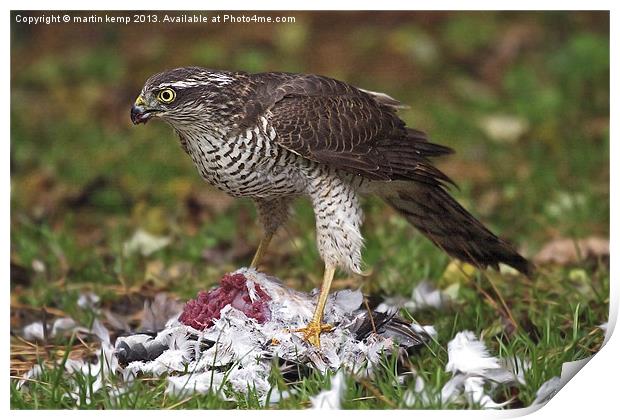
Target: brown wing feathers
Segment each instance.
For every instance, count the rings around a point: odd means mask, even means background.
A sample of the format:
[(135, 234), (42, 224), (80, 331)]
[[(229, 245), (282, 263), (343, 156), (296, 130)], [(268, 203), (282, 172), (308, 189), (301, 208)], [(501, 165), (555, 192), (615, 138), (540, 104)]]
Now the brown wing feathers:
[(316, 96), (286, 95), (269, 109), (271, 123), (278, 134), (277, 139), (278, 144), (309, 159), (328, 164), (341, 169), (376, 180), (408, 180), (433, 183), (442, 182), (450, 182), (448, 178), (431, 164), (428, 157), (450, 153), (451, 149), (428, 142), (423, 132), (406, 128), (404, 122), (398, 118), (390, 108), (379, 104), (371, 97), (360, 92), (360, 96), (347, 95), (339, 96)]
[(527, 275), (533, 267), (506, 242), (498, 238), (455, 201), (445, 189), (446, 184), (452, 184), (451, 180), (431, 163), (430, 158), (451, 153), (452, 149), (429, 142), (424, 133), (407, 127), (395, 112), (402, 104), (387, 95), (364, 91), (338, 81), (318, 76), (270, 73), (262, 75), (263, 79), (257, 86), (257, 100), (261, 105), (251, 105), (254, 111), (268, 113), (270, 121), (276, 131), (278, 144), (309, 159), (378, 181), (397, 181), (386, 185), (384, 199), (402, 214), (411, 223), (448, 254), (481, 267), (491, 266), (497, 268), (498, 262), (506, 263)]

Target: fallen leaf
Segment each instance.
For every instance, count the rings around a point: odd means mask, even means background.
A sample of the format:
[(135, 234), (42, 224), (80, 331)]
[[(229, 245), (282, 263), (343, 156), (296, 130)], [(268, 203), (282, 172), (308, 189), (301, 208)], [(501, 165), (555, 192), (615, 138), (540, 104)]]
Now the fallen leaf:
[(447, 267), (437, 283), (439, 287), (446, 288), (455, 284), (461, 285), (470, 283), (472, 277), (477, 269), (473, 265), (456, 260), (452, 260)]
[(123, 251), (125, 255), (130, 255), (138, 252), (144, 256), (147, 256), (165, 247), (170, 244), (172, 238), (165, 236), (155, 236), (139, 228), (130, 239), (124, 243)]
[(479, 125), (486, 135), (492, 140), (499, 143), (514, 143), (529, 130), (529, 125), (528, 121), (520, 117), (512, 115), (491, 115), (481, 119)]
[(592, 236), (583, 239), (558, 238), (547, 243), (538, 253), (534, 258), (535, 264), (552, 264), (565, 265), (577, 263), (588, 259), (609, 258), (609, 239)]

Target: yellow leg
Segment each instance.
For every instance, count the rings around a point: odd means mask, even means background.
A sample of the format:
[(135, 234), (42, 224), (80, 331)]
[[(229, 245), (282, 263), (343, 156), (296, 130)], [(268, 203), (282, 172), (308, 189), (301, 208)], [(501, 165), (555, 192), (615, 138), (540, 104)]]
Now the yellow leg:
[(273, 235), (271, 234), (265, 234), (261, 240), (250, 266), (253, 268), (257, 268), (261, 261), (268, 247)]
[(334, 328), (327, 324), (322, 324), (323, 313), (335, 271), (335, 267), (330, 266), (326, 266), (325, 269), (323, 281), (317, 305), (312, 319), (306, 327), (299, 329), (293, 330), (293, 332), (301, 332), (305, 340), (317, 347), (320, 347), (320, 333), (330, 331)]

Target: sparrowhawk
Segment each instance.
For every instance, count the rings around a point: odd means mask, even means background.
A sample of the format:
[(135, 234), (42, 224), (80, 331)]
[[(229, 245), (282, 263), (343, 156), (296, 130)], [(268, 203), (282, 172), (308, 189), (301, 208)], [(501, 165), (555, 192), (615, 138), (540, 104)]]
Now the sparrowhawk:
[(306, 328), (299, 330), (310, 343), (320, 346), (319, 334), (331, 328), (322, 323), (322, 315), (336, 267), (355, 273), (361, 273), (361, 255), (363, 240), (360, 230), (363, 216), (358, 196), (373, 194), (379, 196), (446, 253), (481, 268), (505, 263), (526, 274), (530, 273), (531, 265), (510, 245), (492, 233), (450, 196), (447, 188), (452, 181), (431, 163), (431, 158), (451, 153), (450, 148), (430, 142), (423, 132), (409, 127), (396, 115), (402, 103), (385, 94), (369, 91), (324, 76), (274, 72), (254, 74), (184, 67), (158, 73), (148, 79), (130, 112), (134, 124), (144, 123), (154, 117), (169, 123), (177, 133), (183, 148), (191, 158), (203, 179), (234, 197), (250, 197), (256, 203), (264, 234), (251, 265), (257, 267), (274, 233), (287, 219), (291, 202), (298, 196), (309, 196), (315, 213), (317, 246), (325, 265), (324, 277), (315, 313)]

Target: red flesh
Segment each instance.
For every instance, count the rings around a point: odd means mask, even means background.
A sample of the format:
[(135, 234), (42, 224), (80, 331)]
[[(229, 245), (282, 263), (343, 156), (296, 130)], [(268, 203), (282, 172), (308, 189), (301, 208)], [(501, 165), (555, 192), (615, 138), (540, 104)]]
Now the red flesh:
[(222, 309), (228, 304), (244, 313), (247, 316), (256, 320), (261, 324), (269, 320), (271, 315), (268, 306), (268, 302), (272, 299), (260, 287), (258, 284), (253, 285), (259, 298), (254, 302), (251, 301), (246, 285), (247, 280), (244, 275), (239, 274), (227, 274), (220, 281), (220, 286), (208, 292), (200, 291), (196, 299), (191, 300), (186, 303), (183, 313), (179, 316), (179, 321), (186, 325), (201, 330), (212, 326), (215, 319), (219, 319)]

